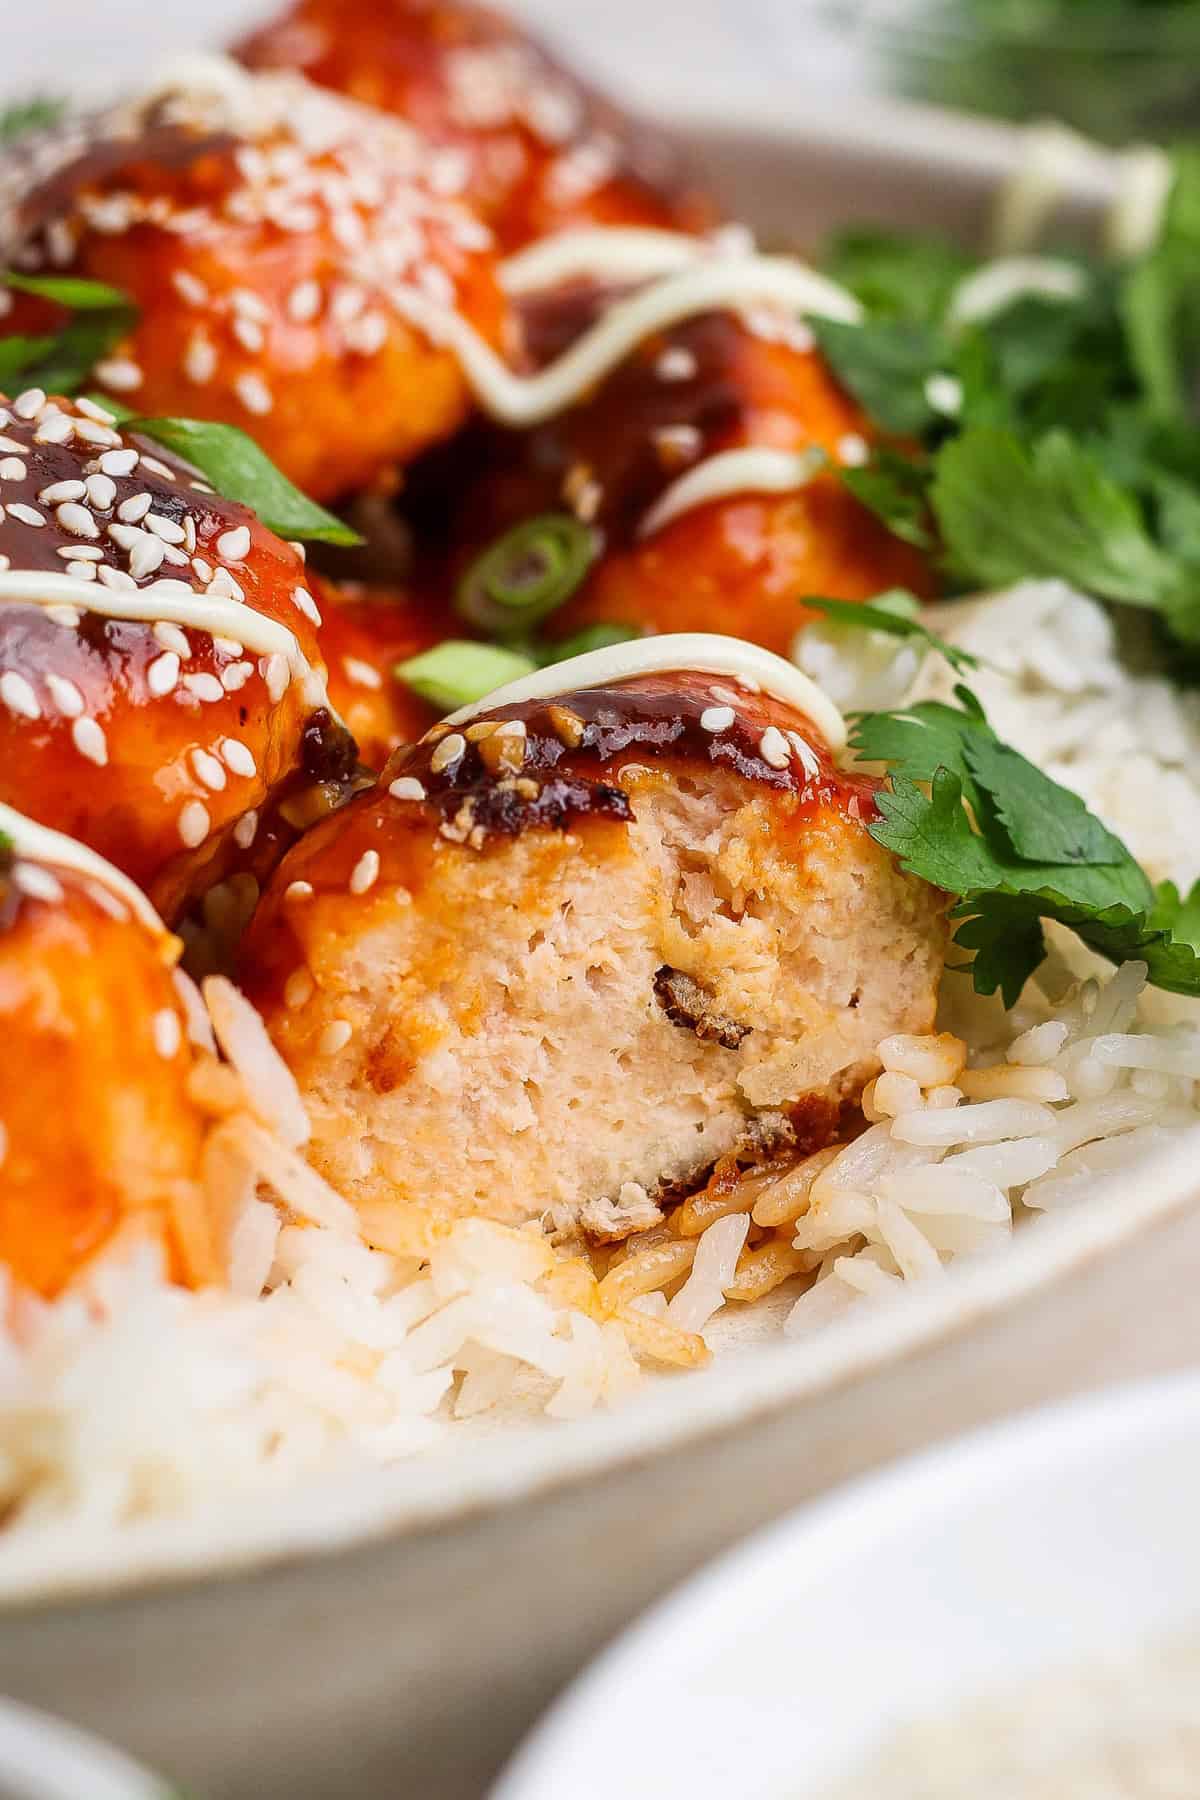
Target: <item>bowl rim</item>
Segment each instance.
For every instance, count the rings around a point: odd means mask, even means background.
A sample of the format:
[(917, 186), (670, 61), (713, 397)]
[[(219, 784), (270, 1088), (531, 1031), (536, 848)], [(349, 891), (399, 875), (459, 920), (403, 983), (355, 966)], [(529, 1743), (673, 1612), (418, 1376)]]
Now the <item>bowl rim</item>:
[[(260, 1572), (458, 1523), (516, 1501), (541, 1497), (743, 1425), (805, 1399), (845, 1387), (978, 1324), (1188, 1207), (1200, 1194), (1195, 1154), (1200, 1125), (1139, 1168), (1137, 1190), (1093, 1197), (1083, 1212), (1046, 1218), (1023, 1230), (996, 1260), (949, 1270), (934, 1292), (918, 1288), (825, 1329), (818, 1340), (769, 1342), (722, 1358), (700, 1375), (657, 1378), (618, 1411), (568, 1424), (515, 1426), (454, 1451), (365, 1471), (359, 1466), (286, 1489), (253, 1489), (229, 1506), (137, 1525), (121, 1538), (87, 1538), (72, 1527), (28, 1527), (0, 1542), (0, 1618)], [(1018, 165), (1025, 137), (1020, 128), (893, 101), (857, 108), (824, 100), (797, 112), (779, 99), (691, 87), (664, 92), (660, 113), (666, 126), (715, 160), (726, 146), (763, 147), (802, 166), (807, 155), (869, 164), (883, 159), (919, 174), (946, 167), (982, 186), (998, 183)], [(1099, 209), (1113, 195), (1117, 155), (1097, 148), (1072, 166), (1070, 198), (1084, 211)]]
[(1085, 1466), (1119, 1446), (1134, 1449), (1200, 1424), (1200, 1370), (1194, 1367), (1040, 1407), (973, 1430), (842, 1485), (823, 1498), (803, 1505), (725, 1553), (671, 1591), (605, 1649), (555, 1701), (503, 1771), (487, 1800), (546, 1800), (563, 1791), (555, 1765), (580, 1735), (593, 1736), (597, 1718), (611, 1718), (617, 1697), (637, 1690), (647, 1668), (687, 1668), (704, 1643), (737, 1641), (752, 1632), (766, 1593), (777, 1594), (782, 1579), (800, 1601), (808, 1584), (852, 1563), (865, 1541), (875, 1547), (906, 1539), (913, 1529), (929, 1534), (931, 1523), (970, 1510), (978, 1499), (1020, 1489), (1029, 1478), (1046, 1482), (1048, 1471)]

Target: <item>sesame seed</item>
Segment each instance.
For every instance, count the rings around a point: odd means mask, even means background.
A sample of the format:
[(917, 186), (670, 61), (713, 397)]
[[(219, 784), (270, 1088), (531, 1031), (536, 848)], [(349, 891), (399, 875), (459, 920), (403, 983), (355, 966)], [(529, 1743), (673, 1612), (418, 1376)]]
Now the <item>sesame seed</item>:
[(734, 724), (736, 716), (733, 708), (726, 705), (706, 708), (700, 716), (700, 727), (706, 732), (715, 734), (727, 730)]
[(0, 479), (5, 480), (20, 481), (27, 478), (28, 472), (26, 463), (16, 456), (9, 456), (0, 461)]
[(322, 626), (322, 617), (310, 593), (302, 587), (295, 587), (292, 592), (292, 600), (301, 612), (317, 627)]
[(230, 306), (235, 315), (251, 319), (261, 324), (269, 324), (271, 317), (270, 310), (258, 295), (249, 289), (232, 289), (228, 297)]
[(239, 376), (233, 384), (235, 395), (247, 411), (258, 416), (268, 415), (272, 411), (274, 403), (272, 395), (261, 375), (249, 372)]
[(311, 883), (303, 880), (293, 880), (284, 891), (284, 899), (290, 901), (304, 900), (312, 897), (314, 890)]
[(224, 738), (217, 747), (218, 753), (233, 774), (252, 779), (257, 772), (256, 764), (252, 753), (248, 747), (238, 739)]
[(231, 329), (234, 336), (244, 349), (253, 354), (261, 352), (265, 343), (265, 334), (261, 325), (249, 318), (240, 316), (234, 318)]
[(93, 421), (103, 426), (111, 427), (116, 421), (113, 413), (101, 405), (86, 397), (78, 397), (74, 402), (77, 412), (85, 416), (88, 420)]
[(364, 894), (374, 885), (380, 870), (380, 860), (378, 852), (372, 848), (363, 853), (356, 863), (349, 880), (349, 890), (356, 895)]
[(111, 477), (125, 477), (132, 474), (138, 463), (138, 453), (135, 449), (124, 448), (104, 451), (98, 460), (99, 469), (102, 473)]
[(315, 280), (305, 280), (296, 285), (291, 291), (287, 300), (287, 310), (290, 318), (297, 323), (307, 323), (313, 320), (320, 310), (322, 297), (319, 285)]
[(343, 1020), (335, 1020), (325, 1027), (318, 1041), (318, 1052), (323, 1055), (334, 1055), (341, 1051), (349, 1042), (352, 1035), (352, 1029), (349, 1023)]
[(236, 692), (240, 690), (253, 673), (253, 664), (246, 661), (240, 661), (229, 665), (221, 671), (220, 679), (225, 692)]
[(814, 779), (820, 775), (820, 766), (814, 750), (801, 735), (793, 730), (789, 730), (786, 734), (808, 778)]
[[(37, 497), (40, 504), (47, 506), (54, 506), (64, 502), (82, 499), (87, 491), (85, 484), (77, 480), (63, 480), (49, 485), (41, 490)], [(0, 465), (1, 473), (4, 465)]]
[(379, 671), (361, 659), (346, 655), (343, 659), (343, 669), (346, 677), (352, 684), (373, 690), (382, 689), (383, 679)]
[(40, 423), (33, 439), (36, 445), (58, 445), (65, 444), (75, 435), (80, 422), (74, 421), (66, 415), (55, 414)]
[(141, 466), (147, 471), (172, 482), (176, 482), (176, 472), (160, 460), (152, 456), (141, 454)]
[(45, 677), (46, 685), (59, 711), (64, 715), (71, 718), (79, 717), (84, 711), (84, 698), (80, 690), (73, 682), (53, 672), (48, 672)]
[(207, 809), (201, 802), (193, 800), (186, 803), (181, 809), (178, 819), (178, 828), (180, 839), (187, 848), (196, 848), (202, 843), (209, 833), (211, 826), (210, 816)]
[(288, 546), (297, 556), (301, 563), (306, 563), (307, 557), (307, 550), (306, 546), (302, 541), (296, 540), (288, 540)]
[(211, 565), (201, 557), (193, 555), (191, 559), (191, 566), (197, 578), (202, 584), (207, 585), (213, 578), (213, 570)]
[(145, 533), (139, 533), (139, 541), (129, 550), (129, 566), (131, 574), (136, 581), (154, 573), (161, 566), (164, 559), (164, 546), (161, 540)]
[(148, 584), (144, 590), (145, 594), (174, 598), (189, 598), (195, 592), (189, 583), (173, 577), (159, 577)]
[(101, 447), (120, 447), (120, 436), (112, 429), (93, 422), (87, 418), (66, 422), (73, 432), (85, 442)]
[(194, 331), (190, 337), (184, 351), (181, 366), (185, 378), (196, 385), (204, 385), (211, 381), (217, 366), (217, 351), (210, 339), (202, 331)]
[(120, 503), (117, 509), (117, 515), (119, 520), (129, 525), (137, 525), (147, 516), (153, 503), (151, 494), (143, 492), (129, 497)]
[(74, 501), (68, 501), (57, 506), (55, 514), (57, 521), (63, 530), (74, 536), (84, 538), (95, 538), (99, 536), (99, 528), (95, 520), (86, 507)]
[(456, 732), (452, 732), (436, 745), (430, 759), (431, 772), (440, 773), (464, 754), (466, 747), (466, 742), (462, 735)]
[(204, 672), (186, 674), (182, 678), (182, 685), (202, 702), (214, 702), (224, 698), (224, 690), (219, 680), (212, 675)]
[(670, 346), (662, 352), (655, 363), (655, 373), (658, 379), (668, 382), (689, 380), (696, 375), (698, 366), (694, 353), (682, 346)]
[(104, 767), (108, 761), (107, 743), (103, 729), (95, 719), (80, 717), (72, 723), (72, 738), (79, 753), (98, 766)]
[(198, 307), (204, 305), (209, 300), (209, 291), (205, 283), (191, 272), (184, 270), (176, 270), (172, 272), (171, 279), (176, 291), (187, 304)]
[(314, 980), (307, 968), (302, 966), (292, 971), (285, 983), (283, 992), (285, 1006), (292, 1011), (305, 1005), (315, 990)]
[(396, 779), (389, 784), (388, 792), (393, 797), (399, 800), (424, 801), (426, 797), (426, 791), (422, 783), (414, 777), (404, 776)]
[(24, 455), (27, 447), (19, 441), (5, 435), (0, 435), (0, 452)]
[(21, 393), (11, 404), (11, 410), (16, 417), (28, 421), (34, 419), (46, 403), (46, 394), (41, 388), (32, 388)]
[(383, 348), (388, 336), (388, 322), (380, 312), (371, 312), (352, 322), (344, 328), (344, 340), (349, 349), (358, 354), (368, 356), (373, 355)]
[(178, 1051), (182, 1041), (182, 1029), (177, 1014), (171, 1010), (163, 1009), (154, 1015), (152, 1028), (155, 1046), (159, 1055), (168, 1060), (174, 1057)]
[(185, 533), (182, 527), (173, 521), (151, 511), (147, 511), (144, 520), (144, 528), (167, 544), (178, 545), (184, 541)]
[(86, 485), (89, 504), (102, 512), (111, 508), (116, 496), (115, 483), (104, 473), (94, 473), (88, 477)]
[(227, 637), (219, 635), (213, 635), (212, 642), (214, 649), (225, 655), (236, 658), (240, 657), (243, 653), (243, 647), (241, 643)]
[(129, 358), (113, 358), (96, 363), (94, 373), (102, 385), (119, 393), (133, 391), (142, 385), (144, 377), (141, 367)]
[(180, 671), (179, 657), (173, 652), (165, 652), (150, 663), (146, 671), (147, 685), (151, 694), (155, 697), (163, 697), (172, 691), (178, 682)]
[(790, 748), (781, 731), (776, 726), (769, 726), (763, 733), (759, 741), (759, 752), (763, 759), (773, 768), (782, 769), (787, 767), (791, 758)]
[(25, 677), (14, 671), (5, 671), (0, 677), (0, 698), (11, 711), (31, 720), (41, 718), (41, 708), (31, 684)]
[(257, 832), (258, 822), (258, 813), (256, 809), (251, 809), (242, 815), (234, 828), (233, 835), (235, 843), (238, 847), (244, 850), (249, 848), (253, 843)]
[(155, 623), (153, 627), (153, 635), (157, 642), (166, 650), (174, 652), (179, 659), (187, 659), (191, 653), (189, 641), (181, 628), (172, 622), (163, 620)]
[(259, 668), (267, 687), (269, 699), (276, 705), (282, 698), (290, 682), (290, 670), (286, 659), (281, 653), (273, 653), (259, 660)]
[(103, 560), (104, 552), (102, 548), (92, 545), (57, 546), (56, 553), (61, 559), (70, 563), (75, 562), (99, 562)]
[(243, 561), (249, 553), (251, 546), (251, 535), (248, 527), (242, 525), (226, 531), (217, 538), (215, 547), (218, 555), (229, 561)]
[(190, 755), (191, 766), (198, 780), (214, 791), (223, 791), (227, 784), (227, 773), (221, 762), (209, 752), (201, 748), (193, 748)]
[(85, 581), (96, 581), (97, 572), (95, 564), (83, 561), (70, 561), (66, 567), (66, 573), (73, 578)]
[(8, 503), (5, 509), (10, 518), (34, 528), (42, 528), (46, 523), (44, 515), (33, 508), (20, 502)]
[(847, 433), (840, 438), (836, 447), (838, 458), (845, 465), (853, 467), (862, 466), (869, 460), (870, 450), (866, 440), (859, 433)]
[(45, 608), (45, 617), (60, 627), (68, 629), (74, 629), (78, 627), (81, 615), (77, 608), (67, 605), (56, 605)]
[(221, 596), (240, 601), (245, 599), (244, 591), (226, 567), (223, 566), (217, 569), (210, 584), (210, 592), (215, 596)]
[(109, 565), (102, 564), (97, 567), (98, 580), (103, 584), (113, 589), (132, 589), (136, 587), (136, 583), (130, 574), (125, 571), (117, 569)]

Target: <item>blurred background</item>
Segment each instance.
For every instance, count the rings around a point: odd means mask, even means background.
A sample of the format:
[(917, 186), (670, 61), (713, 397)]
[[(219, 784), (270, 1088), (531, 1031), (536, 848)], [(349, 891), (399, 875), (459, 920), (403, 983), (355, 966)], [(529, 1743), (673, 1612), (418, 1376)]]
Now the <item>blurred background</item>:
[[(791, 97), (799, 112), (838, 106), (855, 93), (882, 91), (1019, 120), (1054, 115), (1102, 140), (1118, 144), (1134, 137), (1170, 138), (1200, 119), (1200, 0), (664, 0), (650, 8), (641, 0), (511, 0), (511, 5), (590, 64), (597, 75), (644, 104), (683, 98), (721, 99), (727, 107), (769, 92), (776, 101)], [(56, 52), (70, 45), (72, 85), (117, 86), (132, 44), (143, 62), (204, 37), (214, 43), (272, 7), (261, 0), (179, 0), (154, 8), (140, 0), (107, 0), (99, 7), (74, 0), (42, 0), (28, 18), (6, 17), (0, 87), (18, 94), (42, 78), (49, 44)], [(16, 0), (6, 0), (5, 13), (17, 14)]]

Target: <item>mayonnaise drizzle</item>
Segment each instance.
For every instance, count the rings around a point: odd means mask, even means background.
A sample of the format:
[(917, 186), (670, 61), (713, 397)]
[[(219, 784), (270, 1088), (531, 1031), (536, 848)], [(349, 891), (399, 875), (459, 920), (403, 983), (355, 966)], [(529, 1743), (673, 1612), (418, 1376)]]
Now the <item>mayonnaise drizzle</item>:
[(799, 313), (809, 313), (855, 324), (862, 311), (850, 293), (793, 259), (760, 255), (714, 257), (677, 270), (617, 303), (555, 361), (534, 376), (515, 374), (462, 316), (411, 287), (392, 290), (394, 307), (434, 341), (454, 352), (481, 408), (498, 422), (513, 428), (528, 428), (544, 422), (578, 401), (590, 388), (613, 371), (645, 337), (708, 311), (768, 303)]
[(764, 691), (807, 715), (835, 754), (845, 747), (847, 732), (841, 713), (813, 681), (788, 661), (758, 646), (718, 634), (684, 633), (642, 638), (591, 652), (536, 670), (450, 715), (444, 722), (455, 727), (495, 707), (540, 699), (548, 699), (656, 673), (701, 673), (722, 676), (753, 691)]
[(785, 493), (804, 487), (822, 468), (826, 459), (816, 447), (799, 452), (787, 452), (767, 447), (748, 446), (714, 454), (683, 474), (669, 486), (641, 520), (637, 536), (646, 538), (686, 512), (717, 500), (744, 493)]
[(561, 231), (537, 241), (503, 261), (499, 268), (500, 283), (509, 295), (519, 298), (576, 278), (589, 277), (612, 283), (650, 280), (718, 255), (721, 249), (710, 240), (665, 230), (634, 227), (586, 227)]
[(151, 589), (113, 589), (96, 582), (48, 571), (0, 571), (0, 603), (6, 599), (40, 606), (69, 605), (116, 619), (153, 623), (168, 622), (231, 639), (260, 654), (284, 656), (294, 677), (304, 684), (305, 701), (313, 706), (325, 703), (325, 677), (309, 663), (292, 631), (240, 601), (195, 592), (185, 595), (160, 594)]
[(1078, 298), (1086, 286), (1086, 278), (1078, 267), (1064, 259), (1039, 256), (1013, 256), (993, 260), (963, 279), (953, 291), (946, 312), (946, 324), (952, 329), (987, 320), (1019, 299), (1029, 296), (1065, 302)]
[(0, 832), (10, 840), (17, 857), (45, 866), (69, 871), (96, 882), (119, 897), (138, 920), (157, 936), (166, 936), (166, 927), (147, 897), (137, 885), (108, 861), (74, 838), (38, 824), (10, 806), (0, 803)]

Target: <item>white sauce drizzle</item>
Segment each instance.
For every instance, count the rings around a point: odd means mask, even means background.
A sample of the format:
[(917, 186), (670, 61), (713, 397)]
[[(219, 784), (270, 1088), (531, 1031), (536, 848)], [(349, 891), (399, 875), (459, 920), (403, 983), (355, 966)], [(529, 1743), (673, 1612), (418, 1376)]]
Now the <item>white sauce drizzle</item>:
[(168, 935), (164, 923), (141, 889), (113, 865), (76, 839), (38, 824), (9, 806), (0, 803), (0, 832), (10, 840), (17, 857), (41, 865), (70, 871), (97, 883), (117, 896), (156, 937)]
[(391, 295), (395, 307), (434, 342), (443, 344), (455, 354), (481, 408), (497, 421), (513, 428), (532, 428), (569, 407), (616, 368), (645, 337), (706, 312), (763, 303), (852, 323), (860, 321), (862, 309), (848, 292), (793, 259), (758, 255), (714, 258), (676, 271), (616, 304), (553, 363), (532, 377), (514, 373), (464, 318), (415, 289), (395, 289)]
[(501, 284), (509, 295), (519, 297), (552, 287), (574, 278), (592, 277), (613, 283), (650, 280), (713, 257), (720, 249), (710, 241), (671, 231), (632, 227), (594, 227), (564, 230), (537, 241), (503, 261), (498, 269)]
[(992, 261), (965, 278), (955, 289), (947, 306), (946, 323), (951, 329), (987, 320), (1020, 298), (1034, 296), (1054, 300), (1069, 301), (1081, 296), (1087, 279), (1077, 266), (1062, 259), (1037, 256), (1012, 256)]
[(225, 636), (262, 655), (282, 654), (295, 678), (302, 682), (306, 702), (314, 706), (325, 703), (325, 676), (310, 665), (291, 630), (241, 602), (205, 594), (169, 595), (148, 590), (112, 589), (62, 573), (0, 570), (0, 601), (9, 600), (46, 607), (66, 604), (117, 619), (152, 623), (167, 622), (200, 630), (216, 637)]
[(638, 525), (638, 537), (648, 537), (688, 511), (717, 500), (744, 493), (783, 493), (801, 489), (818, 474), (826, 461), (822, 452), (814, 448), (795, 453), (764, 447), (744, 447), (714, 454), (683, 474), (665, 490)]
[(565, 695), (576, 690), (605, 686), (651, 673), (707, 673), (723, 676), (753, 691), (761, 690), (795, 708), (813, 722), (834, 754), (845, 748), (847, 733), (843, 715), (809, 677), (783, 658), (753, 644), (719, 634), (687, 633), (648, 637), (586, 653), (540, 669), (503, 686), (474, 703), (448, 716), (444, 723), (454, 727), (498, 706)]

